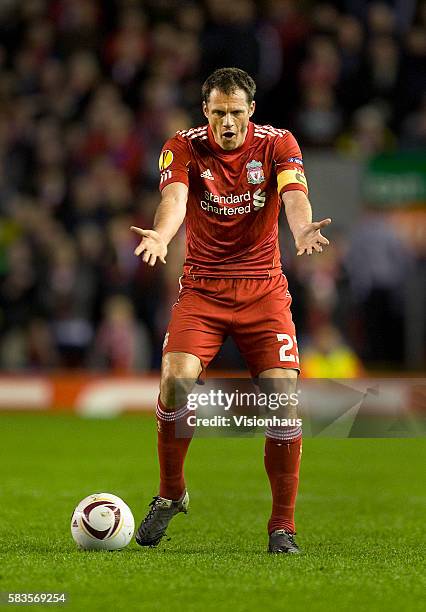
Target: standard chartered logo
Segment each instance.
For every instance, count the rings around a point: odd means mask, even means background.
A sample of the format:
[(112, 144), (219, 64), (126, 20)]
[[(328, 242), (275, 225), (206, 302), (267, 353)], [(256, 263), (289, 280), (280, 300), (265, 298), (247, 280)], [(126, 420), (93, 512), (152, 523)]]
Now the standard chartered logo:
[(262, 191), (259, 189), (254, 192), (253, 197), (253, 206), (255, 211), (259, 210), (264, 207), (266, 200), (266, 192)]
[[(233, 194), (225, 196), (214, 194), (206, 190), (204, 193), (204, 199), (200, 201), (200, 205), (203, 210), (220, 215), (229, 216), (248, 213), (252, 211), (258, 211), (265, 206), (266, 198), (266, 192), (259, 189), (252, 194), (249, 190), (242, 194)], [(236, 207), (235, 204), (241, 204)], [(231, 204), (235, 206), (227, 206)]]

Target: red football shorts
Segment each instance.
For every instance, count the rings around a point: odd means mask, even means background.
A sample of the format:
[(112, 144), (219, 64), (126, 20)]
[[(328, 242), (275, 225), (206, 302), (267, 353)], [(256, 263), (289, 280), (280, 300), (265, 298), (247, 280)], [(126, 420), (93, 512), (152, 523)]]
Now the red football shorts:
[(180, 291), (177, 302), (173, 306), (171, 319), (164, 343), (163, 354), (170, 352), (183, 352), (193, 354), (199, 358), (204, 370), (209, 365), (228, 335), (232, 337), (244, 358), (253, 378), (265, 370), (273, 368), (290, 368), (299, 370), (299, 360), (295, 330), (290, 309), (292, 299), (288, 289), (288, 284), (284, 274), (265, 279), (211, 278), (186, 276), (182, 278)]

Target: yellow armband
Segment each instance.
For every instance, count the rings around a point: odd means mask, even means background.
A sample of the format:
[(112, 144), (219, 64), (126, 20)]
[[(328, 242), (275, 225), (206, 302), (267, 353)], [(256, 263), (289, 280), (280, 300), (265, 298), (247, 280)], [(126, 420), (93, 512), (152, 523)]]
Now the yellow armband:
[(306, 179), (303, 173), (298, 169), (291, 169), (282, 171), (277, 177), (278, 187), (278, 193), (280, 193), (283, 188), (290, 184), (300, 185), (307, 194), (308, 192), (308, 187)]

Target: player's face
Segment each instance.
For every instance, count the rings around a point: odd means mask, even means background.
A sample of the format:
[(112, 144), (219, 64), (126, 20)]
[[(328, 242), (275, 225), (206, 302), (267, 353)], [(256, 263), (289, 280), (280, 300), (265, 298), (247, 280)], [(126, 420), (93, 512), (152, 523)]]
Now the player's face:
[(211, 92), (207, 103), (203, 102), (203, 112), (207, 118), (217, 144), (226, 150), (232, 150), (242, 145), (246, 136), (249, 120), (253, 113), (255, 108), (254, 100), (251, 104), (248, 103), (246, 94), (244, 90), (237, 89), (232, 93), (228, 95), (214, 88)]

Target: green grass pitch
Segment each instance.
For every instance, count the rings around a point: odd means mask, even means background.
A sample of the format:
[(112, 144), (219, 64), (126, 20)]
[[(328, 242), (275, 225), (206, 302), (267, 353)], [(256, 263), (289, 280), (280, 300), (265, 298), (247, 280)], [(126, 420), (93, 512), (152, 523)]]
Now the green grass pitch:
[(1, 415), (0, 468), (0, 592), (67, 592), (69, 600), (64, 609), (85, 611), (174, 609), (187, 611), (316, 610), (424, 610), (425, 491), (423, 470), (426, 460), (426, 439), (305, 439), (297, 513), (298, 541), (305, 553), (297, 557), (267, 555), (265, 527), (270, 508), (269, 486), (263, 466), (263, 442), (261, 438), (195, 439), (190, 448), (185, 472), (192, 502), (188, 516), (178, 515), (168, 528), (171, 539), (155, 549), (140, 549), (133, 541), (123, 552), (78, 552), (71, 538), (69, 522), (73, 508), (84, 496), (101, 490), (122, 496), (132, 509), (138, 524), (157, 488), (156, 440), (154, 418), (146, 415), (130, 415), (110, 420), (84, 420), (72, 415), (19, 415)]

